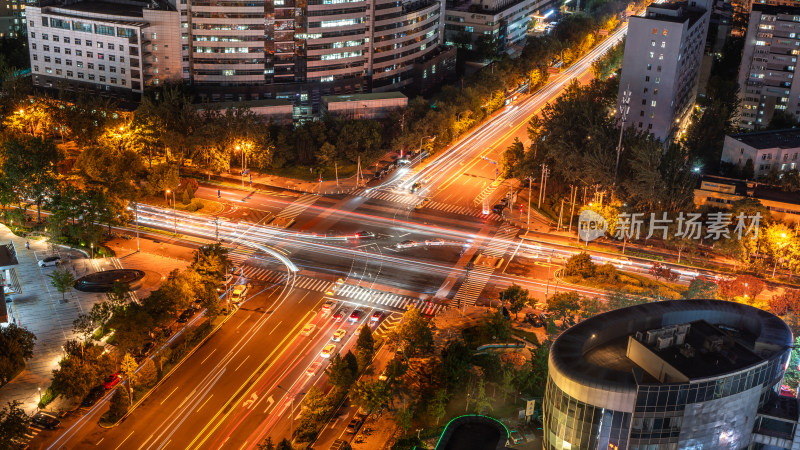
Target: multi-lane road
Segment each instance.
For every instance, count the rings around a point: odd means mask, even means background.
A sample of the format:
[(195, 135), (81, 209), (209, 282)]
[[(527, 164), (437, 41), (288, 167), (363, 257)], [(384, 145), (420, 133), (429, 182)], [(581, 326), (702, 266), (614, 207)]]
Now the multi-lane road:
[[(267, 436), (277, 439), (288, 436), (304, 395), (313, 384), (324, 390), (326, 359), (319, 354), (339, 327), (347, 331), (336, 351), (345, 351), (353, 344), (357, 328), (364, 324), (384, 333), (409, 306), (432, 315), (447, 307), (476, 303), (488, 286), (505, 287), (517, 282), (537, 295), (552, 290), (550, 283), (554, 262), (576, 252), (565, 245), (529, 242), (518, 239), (519, 230), (495, 215), (484, 213), (482, 205), (504, 195), (509, 185), (494, 183), (495, 165), (502, 151), (517, 137), (525, 141), (527, 120), (558, 95), (572, 79), (588, 79), (591, 63), (625, 35), (624, 26), (569, 69), (554, 77), (543, 89), (507, 106), (435, 158), (396, 171), (379, 185), (361, 188), (346, 195), (324, 196), (287, 191), (266, 193), (224, 189), (220, 193), (228, 208), (218, 219), (141, 205), (136, 214), (141, 225), (168, 231), (177, 230), (181, 236), (208, 241), (221, 240), (232, 249), (232, 255), (243, 276), (253, 285), (250, 298), (119, 426), (109, 429), (98, 428), (96, 419), (108, 407), (105, 401), (66, 423), (60, 432), (40, 434), (31, 446), (37, 448), (163, 449), (253, 448)], [(512, 257), (543, 261), (541, 268), (521, 277), (504, 273)], [(320, 308), (327, 299), (336, 300), (346, 319), (338, 323)], [(195, 195), (217, 200), (217, 187), (204, 186)], [(644, 268), (645, 262), (609, 257), (614, 264)], [(286, 230), (265, 224), (274, 218), (293, 225)], [(357, 307), (364, 314), (352, 323), (346, 317)], [(309, 323), (315, 327), (307, 336), (300, 332)], [(384, 312), (379, 320), (370, 320), (373, 311)], [(409, 187), (420, 182), (421, 190), (412, 194)], [(685, 280), (696, 275), (685, 270)]]

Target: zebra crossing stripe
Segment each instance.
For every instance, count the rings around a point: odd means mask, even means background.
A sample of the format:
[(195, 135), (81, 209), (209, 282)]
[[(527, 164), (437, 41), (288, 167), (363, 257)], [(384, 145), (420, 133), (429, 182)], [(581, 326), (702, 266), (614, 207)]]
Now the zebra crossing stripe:
[(288, 206), (275, 217), (285, 219), (293, 219), (317, 200), (318, 196), (310, 194), (306, 194), (299, 198), (294, 202)]

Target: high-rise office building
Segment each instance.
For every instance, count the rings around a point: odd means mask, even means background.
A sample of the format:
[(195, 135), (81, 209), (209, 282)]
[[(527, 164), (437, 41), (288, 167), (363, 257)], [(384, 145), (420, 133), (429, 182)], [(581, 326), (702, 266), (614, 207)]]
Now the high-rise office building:
[(777, 316), (741, 303), (715, 300), (676, 300), (637, 305), (597, 315), (565, 331), (554, 342), (550, 350), (548, 378), (543, 406), (544, 449), (629, 449), (666, 450), (689, 449), (793, 449), (800, 445), (798, 426), (798, 399), (778, 395), (793, 343), (790, 328)]
[(739, 127), (751, 130), (767, 126), (777, 110), (796, 117), (800, 117), (800, 85), (794, 77), (797, 59), (800, 54), (800, 7), (776, 6), (754, 4), (750, 16), (738, 78), (741, 107)]
[[(443, 2), (436, 0), (306, 0), (182, 0), (177, 3), (141, 3), (119, 0), (100, 2), (88, 0), (61, 6), (55, 3), (31, 8), (35, 14), (64, 22), (68, 27), (88, 15), (100, 25), (119, 27), (102, 21), (137, 23), (136, 35), (144, 42), (143, 53), (160, 59), (151, 61), (153, 68), (167, 61), (155, 52), (169, 45), (170, 59), (166, 67), (153, 74), (152, 83), (162, 82), (165, 69), (169, 68), (169, 76), (190, 83), (204, 100), (221, 101), (267, 99), (271, 98), (289, 100), (298, 106), (318, 104), (323, 95), (400, 90), (421, 91), (442, 80), (454, 70), (455, 51), (443, 47)], [(46, 72), (42, 64), (37, 64), (52, 85), (55, 78), (78, 81), (76, 70), (70, 78), (63, 69), (59, 74)], [(167, 25), (161, 17), (164, 13), (177, 18), (169, 21), (170, 30), (152, 39), (150, 28)], [(31, 51), (32, 57), (44, 57), (39, 48)], [(146, 86), (151, 79), (141, 79), (140, 87)], [(154, 18), (152, 11), (164, 11), (158, 18)], [(132, 92), (140, 92), (127, 85)]]
[(649, 132), (657, 138), (665, 141), (674, 137), (675, 133), (690, 115), (697, 91), (700, 68), (708, 31), (711, 8), (711, 0), (692, 1), (686, 2), (652, 5), (647, 8), (645, 16), (630, 17), (621, 72), (619, 97), (621, 102), (626, 90), (630, 90), (629, 111), (627, 115), (625, 126), (633, 125), (638, 129)]
[(26, 21), (26, 0), (0, 0), (0, 37), (14, 37), (25, 33)]
[(475, 50), (482, 45), (499, 54), (521, 50), (528, 32), (528, 26), (533, 19), (533, 15), (542, 8), (552, 3), (552, 0), (451, 0), (446, 3), (445, 34), (448, 45), (457, 45), (470, 50)]

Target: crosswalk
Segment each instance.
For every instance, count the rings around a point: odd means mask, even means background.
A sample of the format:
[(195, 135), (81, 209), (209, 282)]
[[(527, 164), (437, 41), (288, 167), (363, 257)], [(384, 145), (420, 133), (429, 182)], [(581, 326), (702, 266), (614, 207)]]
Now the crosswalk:
[(411, 194), (398, 193), (388, 192), (384, 190), (380, 190), (367, 188), (361, 188), (352, 192), (351, 195), (356, 196), (372, 198), (390, 202), (408, 205), (415, 205), (423, 200), (418, 196)]
[(484, 246), (483, 254), (487, 256), (500, 258), (503, 257), (512, 241), (520, 231), (516, 228), (507, 224), (503, 224), (492, 239)]
[[(438, 210), (454, 214), (465, 215), (475, 217), (486, 217), (481, 211), (457, 205), (450, 204), (439, 202), (434, 201), (430, 201), (424, 206), (427, 208)], [(495, 216), (497, 215), (489, 215), (489, 217)]]
[[(283, 282), (287, 277), (287, 273), (249, 265), (243, 266), (243, 273), (244, 277), (250, 280), (255, 279), (265, 283), (271, 284)], [(301, 276), (297, 276), (294, 283), (294, 287), (319, 292), (326, 292), (332, 287), (333, 282), (316, 278)]]
[(354, 285), (344, 284), (335, 289), (335, 296), (340, 299), (350, 300), (354, 300), (366, 305), (372, 305), (373, 307), (386, 308), (398, 311), (405, 311), (410, 306), (419, 308), (423, 314), (430, 315), (434, 315), (444, 308), (444, 305), (436, 304), (419, 300), (418, 298), (364, 288)]
[(285, 219), (294, 219), (302, 212), (314, 203), (319, 197), (318, 195), (308, 194), (299, 197), (299, 198), (276, 215), (276, 218)]
[(477, 266), (470, 271), (466, 279), (462, 284), (450, 303), (450, 307), (457, 307), (461, 305), (475, 305), (478, 298), (483, 291), (494, 270), (494, 267), (481, 266)]
[(481, 193), (473, 200), (473, 204), (477, 206), (477, 205), (481, 205), (484, 200), (497, 190), (497, 188), (502, 184), (503, 178), (498, 178), (495, 182), (491, 183), (483, 189)]

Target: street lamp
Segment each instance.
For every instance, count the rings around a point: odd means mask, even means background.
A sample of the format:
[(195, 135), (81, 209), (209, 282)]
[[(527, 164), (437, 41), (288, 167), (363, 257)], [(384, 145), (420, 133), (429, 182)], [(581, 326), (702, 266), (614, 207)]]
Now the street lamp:
[(166, 192), (168, 194), (172, 193), (172, 205), (173, 209), (174, 225), (174, 233), (177, 237), (177, 217), (175, 205), (174, 191), (167, 189)]
[(39, 401), (39, 405), (37, 405), (37, 409), (38, 409), (40, 404), (41, 404), (42, 400), (41, 393), (41, 387), (38, 387)]
[(91, 258), (89, 259), (93, 259), (93, 243), (90, 243), (91, 253)]
[[(294, 400), (295, 396), (288, 390), (277, 384), (276, 387), (284, 391), (290, 398), (291, 406), (290, 416), (291, 414), (290, 433), (290, 439), (293, 440), (294, 428), (293, 421), (294, 423)], [(300, 395), (305, 395), (305, 393), (300, 393)]]
[(620, 156), (622, 149), (622, 139), (627, 115), (630, 109), (629, 105), (632, 93), (629, 84), (622, 96), (621, 103), (619, 106), (619, 112), (621, 121), (620, 128), (620, 133), (618, 145), (616, 151), (616, 160), (614, 176), (614, 187), (616, 183)]

